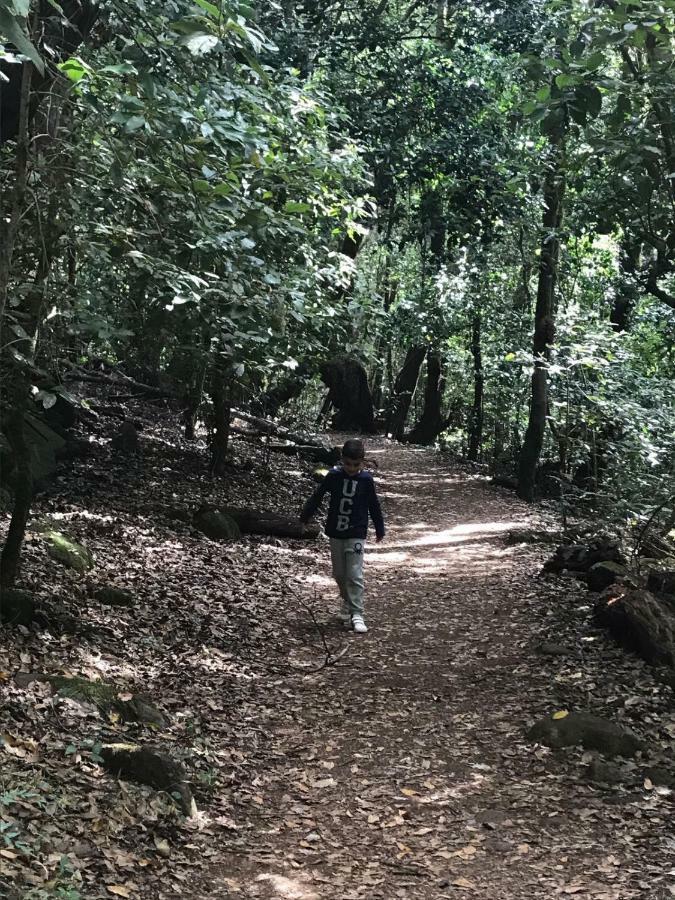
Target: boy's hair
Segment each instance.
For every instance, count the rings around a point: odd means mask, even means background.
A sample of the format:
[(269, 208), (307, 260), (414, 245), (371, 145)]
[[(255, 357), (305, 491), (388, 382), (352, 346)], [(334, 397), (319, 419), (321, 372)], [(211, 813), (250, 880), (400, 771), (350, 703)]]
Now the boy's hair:
[(362, 441), (355, 439), (350, 439), (345, 442), (342, 449), (341, 454), (345, 458), (353, 460), (363, 460), (365, 456), (365, 450)]

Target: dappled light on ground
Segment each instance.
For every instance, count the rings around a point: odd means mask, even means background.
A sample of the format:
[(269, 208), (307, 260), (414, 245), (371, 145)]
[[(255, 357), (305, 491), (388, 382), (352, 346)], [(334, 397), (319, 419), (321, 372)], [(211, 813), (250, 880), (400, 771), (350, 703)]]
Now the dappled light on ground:
[[(340, 602), (330, 571), (328, 542), (247, 537), (235, 543), (210, 541), (184, 524), (150, 516), (160, 480), (151, 484), (152, 499), (135, 495), (130, 473), (117, 470), (118, 494), (97, 480), (88, 484), (91, 505), (116, 510), (113, 517), (72, 515), (93, 546), (99, 562), (88, 589), (119, 575), (134, 595), (134, 607), (103, 607), (67, 572), (59, 572), (48, 590), (75, 599), (87, 629), (73, 636), (22, 633), (13, 668), (84, 677), (113, 686), (118, 699), (147, 696), (168, 720), (161, 726), (121, 720), (117, 711), (53, 694), (49, 684), (29, 679), (22, 701), (11, 706), (13, 745), (3, 737), (6, 764), (40, 765), (44, 780), (58, 778), (59, 803), (31, 808), (25, 822), (51, 836), (54, 868), (75, 827), (82, 853), (71, 857), (84, 874), (93, 900), (113, 886), (137, 900), (438, 900), (457, 895), (472, 900), (542, 900), (570, 894), (590, 900), (660, 900), (659, 892), (643, 893), (643, 869), (664, 883), (670, 798), (636, 782), (600, 788), (586, 776), (590, 763), (577, 749), (553, 753), (526, 738), (528, 723), (555, 710), (598, 708), (609, 717), (627, 720), (655, 746), (668, 747), (672, 716), (650, 670), (615, 647), (594, 627), (586, 586), (538, 576), (546, 550), (506, 539), (507, 532), (532, 520), (532, 510), (471, 474), (456, 472), (436, 453), (374, 441), (387, 530), (385, 543), (366, 543), (366, 636), (346, 631), (338, 617)], [(101, 768), (94, 740), (156, 745), (186, 767), (199, 813), (183, 819), (168, 793), (120, 779)], [(298, 485), (284, 482), (284, 463), (277, 469), (277, 507), (297, 508)], [(269, 501), (268, 486), (245, 482), (261, 508)], [(192, 505), (200, 503), (206, 487), (195, 477)], [(19, 739), (28, 714), (35, 719), (32, 735)], [(561, 644), (550, 657), (540, 652), (542, 642)], [(312, 490), (307, 472), (300, 487)], [(1, 663), (0, 682), (11, 666)]]
[(263, 873), (256, 878), (258, 882), (267, 882), (274, 891), (274, 896), (279, 898), (279, 900), (319, 900), (319, 895), (313, 890), (302, 884), (299, 879), (292, 879), (281, 875)]
[[(269, 768), (260, 773), (238, 817), (254, 829), (236, 843), (251, 850), (248, 864), (228, 855), (228, 876), (238, 874), (243, 898), (317, 897), (321, 900), (439, 900), (457, 892), (477, 900), (542, 900), (571, 893), (594, 900), (629, 900), (640, 895), (603, 869), (608, 851), (628, 860), (625, 827), (608, 835), (601, 802), (548, 751), (529, 744), (523, 734), (526, 721), (563, 702), (560, 691), (583, 691), (584, 676), (576, 663), (552, 682), (551, 672), (532, 649), (533, 633), (560, 603), (555, 588), (542, 600), (544, 589), (533, 581), (541, 562), (534, 548), (507, 544), (505, 533), (526, 521), (530, 511), (511, 496), (496, 492), (475, 477), (444, 473), (430, 453), (389, 446), (380, 458), (379, 482), (388, 528), (384, 544), (368, 540), (366, 552), (366, 617), (371, 630), (364, 638), (348, 633), (337, 622), (339, 599), (331, 578), (326, 544), (318, 547), (318, 570), (304, 555), (299, 561), (298, 596), (288, 600), (286, 656), (299, 676), (297, 682), (278, 681), (285, 701), (267, 714), (271, 735)], [(604, 683), (600, 665), (594, 681)]]

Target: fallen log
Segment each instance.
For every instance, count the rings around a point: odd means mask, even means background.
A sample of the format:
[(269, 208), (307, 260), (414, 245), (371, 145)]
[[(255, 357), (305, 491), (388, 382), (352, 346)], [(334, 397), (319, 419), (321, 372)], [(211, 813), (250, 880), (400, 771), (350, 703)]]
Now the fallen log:
[(167, 753), (156, 747), (125, 744), (105, 744), (100, 752), (104, 766), (113, 776), (135, 781), (165, 792), (178, 795), (183, 813), (189, 818), (197, 814), (197, 808), (182, 765)]
[[(315, 540), (321, 531), (317, 524), (303, 524), (298, 519), (270, 511), (247, 508), (208, 505), (204, 504), (197, 510), (186, 507), (173, 507), (157, 506), (156, 512), (172, 520), (182, 522), (203, 530), (205, 516), (210, 513), (219, 515), (234, 522), (242, 534), (249, 534), (306, 540)], [(234, 534), (226, 534), (227, 539), (234, 539)]]
[(231, 425), (230, 432), (257, 446), (276, 453), (280, 453), (289, 456), (299, 456), (306, 460), (327, 465), (333, 465), (339, 461), (341, 452), (339, 447), (328, 448), (305, 444), (281, 443), (267, 441), (264, 445), (260, 443), (262, 437), (261, 433)]
[[(153, 386), (141, 383), (132, 378), (121, 373), (113, 374), (107, 374), (102, 372), (88, 373), (76, 368), (72, 369), (65, 373), (65, 380), (104, 384), (108, 384), (129, 389), (133, 389), (141, 395), (164, 399), (177, 399), (175, 393)], [(129, 400), (135, 395), (128, 395)]]
[(341, 453), (340, 448), (336, 447), (328, 449), (311, 445), (280, 444), (277, 443), (268, 445), (268, 449), (273, 452), (278, 452), (290, 456), (298, 455), (304, 459), (329, 465), (333, 465), (339, 461)]
[(309, 540), (314, 540), (319, 536), (320, 528), (318, 524), (303, 524), (298, 520), (269, 511), (259, 510), (247, 508), (223, 507), (221, 511), (231, 517), (237, 524), (242, 534), (250, 534)]
[(302, 433), (294, 432), (269, 420), (257, 417), (234, 408), (231, 415), (235, 418), (239, 418), (254, 425), (256, 429), (264, 434), (272, 434), (284, 439), (303, 446), (311, 446), (324, 449), (328, 449), (325, 443), (318, 437)]
[(616, 640), (624, 646), (634, 651), (651, 664), (675, 668), (675, 604), (658, 598), (647, 590), (629, 589), (612, 585), (600, 598), (595, 607), (595, 617), (600, 624), (608, 628)]

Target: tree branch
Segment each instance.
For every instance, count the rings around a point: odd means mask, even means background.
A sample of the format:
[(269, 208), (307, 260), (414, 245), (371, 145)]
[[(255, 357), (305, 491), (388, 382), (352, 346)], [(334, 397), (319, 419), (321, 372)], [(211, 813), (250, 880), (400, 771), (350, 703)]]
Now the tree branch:
[(659, 287), (657, 281), (657, 277), (655, 273), (651, 273), (648, 278), (646, 284), (646, 288), (648, 292), (663, 302), (675, 311), (675, 296)]

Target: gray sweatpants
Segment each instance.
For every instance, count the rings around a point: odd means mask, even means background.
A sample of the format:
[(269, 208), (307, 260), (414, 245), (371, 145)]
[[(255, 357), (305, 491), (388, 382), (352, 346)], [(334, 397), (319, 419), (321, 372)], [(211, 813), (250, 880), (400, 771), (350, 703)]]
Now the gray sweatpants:
[(338, 585), (343, 601), (349, 609), (350, 615), (363, 615), (363, 596), (364, 586), (363, 563), (365, 540), (360, 538), (352, 538), (344, 539), (330, 537), (330, 543), (333, 575)]

